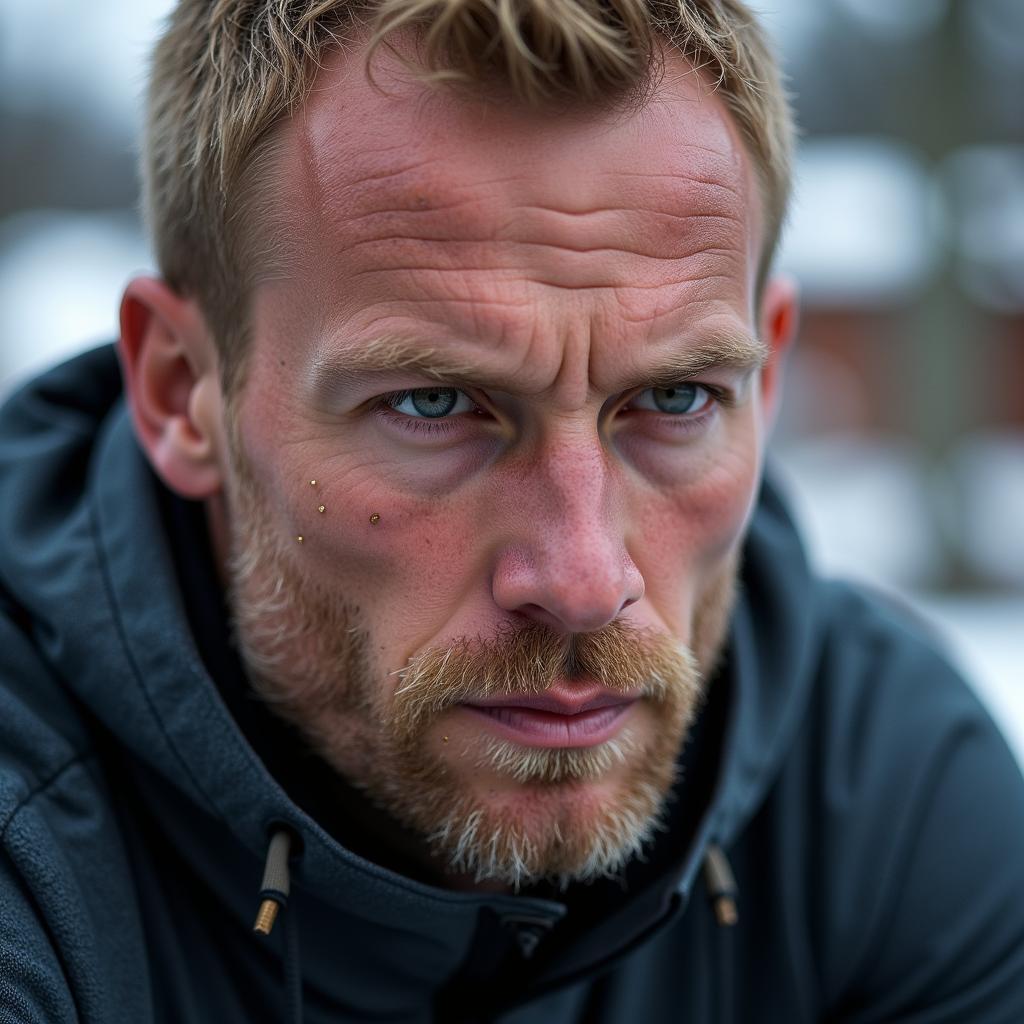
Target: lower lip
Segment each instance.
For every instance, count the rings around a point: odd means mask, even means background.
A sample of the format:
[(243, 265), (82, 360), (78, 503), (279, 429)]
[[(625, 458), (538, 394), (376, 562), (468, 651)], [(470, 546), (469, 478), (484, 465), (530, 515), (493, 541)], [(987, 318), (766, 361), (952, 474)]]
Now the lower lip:
[(519, 707), (485, 707), (473, 705), (461, 705), (468, 711), (486, 720), (498, 733), (515, 742), (525, 746), (552, 748), (569, 748), (594, 746), (612, 739), (619, 731), (633, 702), (626, 702), (569, 715)]

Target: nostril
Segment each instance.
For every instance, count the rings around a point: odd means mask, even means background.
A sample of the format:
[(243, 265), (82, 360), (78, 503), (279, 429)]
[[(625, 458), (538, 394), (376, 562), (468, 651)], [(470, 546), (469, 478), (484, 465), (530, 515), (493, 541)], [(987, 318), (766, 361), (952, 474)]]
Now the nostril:
[(539, 604), (533, 603), (524, 603), (515, 610), (515, 614), (520, 615), (533, 623), (539, 623), (559, 632), (566, 631), (564, 623), (555, 615)]

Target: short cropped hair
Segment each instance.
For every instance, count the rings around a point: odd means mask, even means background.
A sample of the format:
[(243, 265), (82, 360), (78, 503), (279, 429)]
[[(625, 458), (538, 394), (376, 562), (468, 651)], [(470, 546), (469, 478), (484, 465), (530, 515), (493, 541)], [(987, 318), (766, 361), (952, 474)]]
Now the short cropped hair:
[(253, 198), (268, 182), (258, 172), (263, 144), (272, 139), (272, 129), (305, 101), (324, 56), (331, 49), (362, 34), (371, 41), (369, 63), (377, 47), (412, 32), (423, 75), (435, 81), (482, 87), (499, 83), (518, 101), (535, 108), (560, 100), (613, 103), (656, 86), (658, 45), (675, 48), (720, 95), (745, 142), (759, 181), (765, 213), (759, 288), (774, 254), (790, 194), (793, 125), (777, 62), (756, 19), (740, 0), (179, 0), (154, 51), (142, 155), (143, 207), (160, 272), (173, 289), (196, 300), (214, 334), (223, 385), (229, 395), (242, 377), (247, 340), (247, 310), (258, 258), (251, 240)]

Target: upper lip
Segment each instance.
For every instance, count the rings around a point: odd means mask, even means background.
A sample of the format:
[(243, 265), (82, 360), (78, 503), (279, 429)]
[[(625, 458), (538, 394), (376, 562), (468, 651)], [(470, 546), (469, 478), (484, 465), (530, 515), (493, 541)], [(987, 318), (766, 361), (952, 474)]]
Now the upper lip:
[(514, 695), (505, 695), (486, 699), (465, 701), (468, 706), (480, 708), (520, 708), (570, 716), (606, 707), (629, 703), (640, 697), (639, 693), (629, 694), (589, 688), (577, 693), (555, 687), (540, 694)]

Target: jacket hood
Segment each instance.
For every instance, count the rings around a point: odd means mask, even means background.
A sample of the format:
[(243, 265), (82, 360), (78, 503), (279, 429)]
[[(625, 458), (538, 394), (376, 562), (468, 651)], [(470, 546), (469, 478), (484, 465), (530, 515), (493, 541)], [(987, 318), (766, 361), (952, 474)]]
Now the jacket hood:
[[(364, 984), (411, 1001), (464, 964), (483, 915), (547, 930), (566, 913), (563, 903), (526, 896), (466, 894), (430, 886), (387, 870), (345, 849), (290, 799), (243, 737), (208, 674), (193, 640), (158, 506), (158, 483), (134, 438), (113, 348), (107, 345), (55, 368), (14, 395), (0, 414), (0, 587), (30, 629), (37, 648), (75, 702), (95, 721), (143, 784), (159, 797), (168, 840), (223, 903), (223, 913), (250, 929), (269, 836), (283, 824), (298, 837), (303, 855), (293, 885), (309, 897), (301, 902), (302, 917), (321, 918), (326, 934), (338, 934), (331, 915), (358, 919), (364, 947), (377, 951), (364, 967)], [(688, 851), (653, 904), (634, 923), (595, 930), (594, 935), (534, 981), (543, 989), (619, 956), (686, 903), (710, 843), (728, 848), (759, 805), (776, 774), (804, 709), (812, 676), (815, 628), (808, 569), (794, 529), (773, 486), (763, 486), (746, 545), (741, 592), (733, 618), (725, 669), (731, 680), (730, 700), (712, 798)], [(308, 947), (303, 938), (307, 985), (329, 987), (329, 952)], [(377, 960), (387, 950), (386, 980)]]

